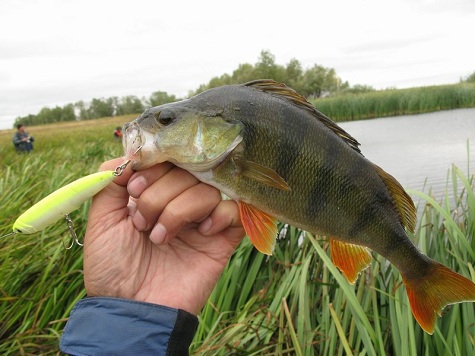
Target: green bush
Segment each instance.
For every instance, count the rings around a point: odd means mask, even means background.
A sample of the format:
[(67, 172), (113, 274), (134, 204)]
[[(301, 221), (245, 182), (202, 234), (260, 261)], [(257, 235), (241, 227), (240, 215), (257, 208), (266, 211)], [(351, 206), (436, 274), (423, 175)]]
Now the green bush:
[(338, 122), (345, 121), (350, 121), (380, 117), (391, 116), (417, 114), (442, 110), (448, 110), (458, 108), (462, 108), (475, 107), (475, 83), (461, 83), (458, 84), (405, 89), (395, 89), (369, 92), (356, 94), (350, 93), (346, 93), (329, 97), (312, 100), (311, 101), (318, 109), (333, 120)]

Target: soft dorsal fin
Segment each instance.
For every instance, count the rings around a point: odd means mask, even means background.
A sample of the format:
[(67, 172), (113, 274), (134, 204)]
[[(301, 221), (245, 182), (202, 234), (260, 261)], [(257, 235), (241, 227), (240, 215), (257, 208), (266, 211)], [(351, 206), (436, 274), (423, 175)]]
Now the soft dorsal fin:
[(397, 180), (377, 165), (373, 164), (378, 174), (388, 189), (394, 201), (400, 216), (400, 220), (403, 226), (409, 230), (410, 232), (414, 232), (416, 223), (416, 209), (414, 204), (411, 198)]
[(265, 92), (280, 96), (290, 101), (301, 108), (310, 112), (315, 117), (344, 141), (354, 150), (361, 154), (359, 147), (359, 142), (335, 123), (329, 118), (319, 111), (301, 95), (291, 88), (288, 87), (284, 84), (268, 79), (261, 79), (242, 84), (246, 86), (252, 87)]

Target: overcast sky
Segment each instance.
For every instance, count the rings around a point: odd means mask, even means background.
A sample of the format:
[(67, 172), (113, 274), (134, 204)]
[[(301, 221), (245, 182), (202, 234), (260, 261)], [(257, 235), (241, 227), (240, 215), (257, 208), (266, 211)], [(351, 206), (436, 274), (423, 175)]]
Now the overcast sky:
[(425, 85), (454, 83), (475, 71), (475, 0), (325, 0), (301, 1), (251, 0), (229, 1), (207, 0), (191, 1), (169, 0), (165, 1), (143, 0), (0, 0), (0, 129), (11, 128), (15, 117), (38, 113), (43, 106), (52, 107), (94, 98), (131, 95), (148, 96), (157, 89), (182, 97), (213, 77), (232, 72), (241, 63), (255, 64), (262, 49), (268, 50), (275, 55), (277, 63), (284, 65), (295, 57), (307, 68), (317, 64), (333, 68), (341, 78), (351, 84), (366, 84), (376, 88), (421, 86)]

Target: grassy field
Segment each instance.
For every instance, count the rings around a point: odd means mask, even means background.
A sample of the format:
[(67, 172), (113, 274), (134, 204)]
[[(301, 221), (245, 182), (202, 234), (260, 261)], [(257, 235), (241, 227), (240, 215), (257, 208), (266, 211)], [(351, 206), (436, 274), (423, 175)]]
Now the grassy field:
[[(323, 355), (471, 355), (475, 354), (475, 307), (472, 302), (448, 307), (433, 336), (426, 335), (413, 319), (399, 273), (380, 256), (376, 255), (372, 264), (352, 287), (329, 261), (327, 240), (306, 234), (300, 247), (296, 242), (303, 233), (293, 227), (283, 226), (274, 256), (269, 257), (259, 254), (246, 238), (232, 258), (209, 301), (199, 316), (200, 325), (190, 351), (202, 355), (228, 354)], [(58, 340), (72, 306), (85, 295), (82, 283), (82, 249), (76, 246), (66, 251), (61, 240), (70, 241), (66, 223), (59, 222), (40, 233), (29, 235), (14, 235), (0, 240), (0, 355), (58, 354)], [(0, 131), (0, 235), (8, 233), (19, 214), (50, 192), (79, 177), (96, 171), (102, 161), (122, 155), (122, 146), (112, 138), (113, 129), (132, 118), (121, 117), (89, 122), (64, 124), (30, 128), (36, 139), (34, 152), (29, 155), (16, 155), (10, 141), (14, 131)], [(475, 281), (475, 211), (474, 180), (455, 167), (446, 189), (458, 192), (455, 208), (449, 206), (448, 198), (439, 202), (421, 192), (410, 192), (425, 206), (413, 240), (426, 254)], [(82, 237), (86, 223), (88, 203), (72, 214), (76, 233)]]
[(448, 110), (458, 108), (462, 108), (475, 107), (475, 83), (461, 83), (457, 84), (403, 89), (383, 90), (358, 94), (354, 94), (348, 93), (320, 99), (312, 100), (312, 103), (323, 113), (334, 120), (340, 122), (391, 116), (417, 114), (442, 110)]

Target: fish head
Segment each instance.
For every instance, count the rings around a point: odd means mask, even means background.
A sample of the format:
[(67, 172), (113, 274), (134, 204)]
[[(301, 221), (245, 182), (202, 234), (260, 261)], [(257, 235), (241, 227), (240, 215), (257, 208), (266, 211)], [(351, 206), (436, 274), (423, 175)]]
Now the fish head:
[(242, 140), (242, 122), (225, 120), (224, 110), (191, 106), (188, 100), (159, 106), (147, 109), (142, 115), (132, 122), (124, 125), (124, 136), (123, 141), (126, 158), (132, 160), (132, 169), (141, 170), (162, 162), (168, 161), (191, 172), (195, 171), (199, 172), (208, 170), (219, 164)]

